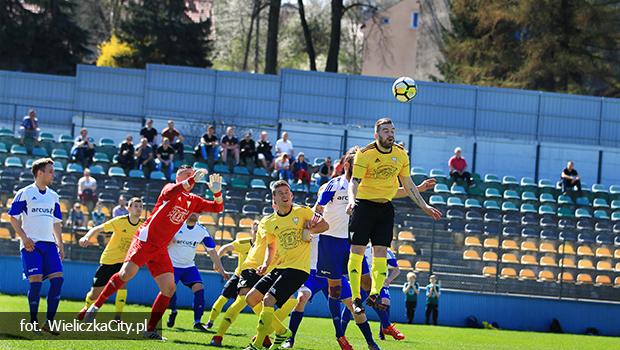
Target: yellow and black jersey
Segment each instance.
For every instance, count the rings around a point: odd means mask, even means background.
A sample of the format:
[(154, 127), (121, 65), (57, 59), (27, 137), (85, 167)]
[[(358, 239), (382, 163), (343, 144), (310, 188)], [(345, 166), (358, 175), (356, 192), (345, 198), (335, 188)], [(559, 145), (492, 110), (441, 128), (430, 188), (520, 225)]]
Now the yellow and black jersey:
[(399, 186), (398, 176), (409, 176), (410, 170), (409, 156), (402, 146), (394, 144), (389, 152), (384, 153), (378, 149), (375, 142), (374, 142), (359, 150), (356, 154), (354, 161), (352, 177), (362, 179), (358, 188), (357, 199), (375, 200), (384, 200), (391, 201), (396, 194)]
[(130, 222), (128, 214), (111, 219), (103, 224), (103, 232), (112, 232), (112, 235), (100, 258), (100, 264), (110, 265), (119, 263), (123, 263), (132, 240), (135, 235), (138, 228), (144, 221), (143, 219), (139, 219), (137, 223), (134, 224)]

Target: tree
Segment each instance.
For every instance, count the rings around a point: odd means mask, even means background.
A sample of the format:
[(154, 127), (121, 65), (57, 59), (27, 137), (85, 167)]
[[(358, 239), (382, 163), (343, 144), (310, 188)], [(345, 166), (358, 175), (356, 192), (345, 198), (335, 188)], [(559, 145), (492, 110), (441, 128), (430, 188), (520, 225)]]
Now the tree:
[(300, 21), (302, 28), (304, 36), (306, 51), (308, 55), (310, 70), (315, 71), (317, 70), (316, 63), (316, 55), (313, 42), (312, 37), (311, 31), (306, 18), (305, 9), (304, 5), (303, 0), (298, 0), (298, 9)]
[(338, 72), (338, 60), (340, 48), (341, 34), (341, 23), (344, 12), (344, 7), (343, 0), (331, 0), (331, 19), (330, 42), (325, 71), (330, 72)]
[(117, 57), (117, 62), (123, 66), (127, 67), (144, 68), (147, 63), (156, 63), (187, 66), (210, 67), (212, 63), (209, 58), (212, 51), (212, 41), (209, 37), (211, 26), (211, 18), (201, 22), (194, 22), (186, 15), (186, 5), (184, 0), (143, 0), (141, 4), (136, 2), (130, 2), (127, 11), (127, 18), (121, 21), (119, 34), (119, 39), (135, 49), (129, 54)]
[(265, 60), (265, 68), (264, 73), (269, 74), (277, 74), (278, 52), (278, 39), (279, 23), (281, 0), (270, 0), (268, 24), (267, 41)]
[(100, 54), (96, 61), (96, 66), (119, 67), (120, 65), (116, 59), (132, 55), (134, 50), (129, 45), (125, 43), (120, 41), (116, 35), (112, 35), (112, 37), (107, 41), (101, 44), (99, 47)]

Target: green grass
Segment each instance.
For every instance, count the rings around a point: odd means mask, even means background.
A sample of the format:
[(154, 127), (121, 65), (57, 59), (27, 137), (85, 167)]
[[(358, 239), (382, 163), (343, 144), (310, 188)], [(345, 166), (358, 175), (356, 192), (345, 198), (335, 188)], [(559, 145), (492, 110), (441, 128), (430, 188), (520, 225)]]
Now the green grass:
[[(436, 349), (488, 349), (492, 350), (515, 349), (521, 350), (532, 349), (543, 350), (550, 349), (620, 349), (620, 339), (608, 337), (597, 337), (574, 335), (562, 335), (526, 332), (500, 331), (415, 325), (399, 325), (399, 329), (407, 336), (406, 340), (399, 342), (390, 339), (379, 343), (383, 350)], [(192, 310), (181, 310), (176, 322), (177, 328), (164, 330), (164, 336), (169, 339), (165, 343), (143, 340), (135, 341), (85, 340), (38, 340), (34, 341), (20, 340), (0, 340), (0, 349), (95, 349), (99, 350), (110, 349), (174, 349), (203, 347), (208, 344), (213, 335), (194, 332), (191, 327), (192, 317)], [(306, 317), (302, 323), (295, 344), (295, 349), (339, 349), (334, 338), (331, 320)], [(238, 349), (245, 347), (254, 333), (257, 319), (254, 315), (242, 314), (231, 328), (230, 333), (224, 339), (225, 348)], [(0, 295), (0, 311), (25, 311), (27, 307), (26, 296), (16, 296)], [(365, 343), (355, 324), (350, 323), (347, 336), (355, 349), (366, 349)], [(82, 307), (82, 303), (62, 300), (60, 306), (60, 312), (76, 312)], [(128, 304), (125, 311), (148, 312), (148, 307)], [(372, 322), (371, 327), (375, 333), (378, 327), (378, 323)], [(45, 303), (43, 299), (39, 309), (45, 311)], [(112, 311), (112, 305), (106, 305), (105, 310)]]

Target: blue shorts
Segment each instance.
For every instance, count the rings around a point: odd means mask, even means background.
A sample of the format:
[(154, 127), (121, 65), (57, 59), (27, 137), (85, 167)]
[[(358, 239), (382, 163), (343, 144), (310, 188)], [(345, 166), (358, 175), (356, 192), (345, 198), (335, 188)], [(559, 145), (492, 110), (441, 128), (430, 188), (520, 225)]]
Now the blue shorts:
[(42, 275), (44, 279), (48, 277), (51, 274), (63, 271), (59, 252), (55, 242), (45, 242), (41, 241), (35, 243), (35, 249), (29, 253), (26, 249), (21, 249), (21, 257), (23, 265), (23, 274), (25, 279), (26, 279), (34, 275)]
[[(313, 269), (310, 275), (307, 280), (301, 288), (308, 290), (311, 294), (310, 301), (319, 292), (323, 292), (323, 293), (327, 299), (329, 296), (329, 292), (328, 283), (326, 278), (318, 277), (315, 271)], [(352, 297), (351, 288), (349, 282), (346, 277), (342, 276), (341, 279), (342, 287), (340, 300), (344, 300)]]
[[(337, 238), (332, 236), (322, 235), (320, 238), (318, 245), (317, 276), (332, 279), (338, 279), (348, 274), (347, 268), (350, 252), (350, 246), (348, 238)], [(365, 258), (364, 258), (362, 266), (362, 274), (368, 274), (370, 271), (369, 266)]]
[(380, 292), (380, 298), (385, 299), (390, 299), (390, 294), (389, 287), (383, 287)]
[(174, 267), (174, 271), (175, 285), (180, 281), (185, 285), (189, 287), (196, 283), (203, 283), (199, 272), (196, 266), (191, 266), (193, 267), (181, 268)]

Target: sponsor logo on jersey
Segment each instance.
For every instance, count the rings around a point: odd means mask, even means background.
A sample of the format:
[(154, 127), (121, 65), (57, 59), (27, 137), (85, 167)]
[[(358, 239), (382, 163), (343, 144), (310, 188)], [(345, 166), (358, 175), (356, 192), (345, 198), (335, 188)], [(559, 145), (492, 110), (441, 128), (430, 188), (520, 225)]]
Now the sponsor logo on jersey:
[(35, 207), (34, 207), (30, 210), (34, 215), (34, 213), (49, 214), (53, 214), (54, 210), (54, 208)]
[(182, 224), (185, 220), (188, 215), (189, 215), (189, 211), (186, 209), (178, 206), (174, 206), (170, 213), (168, 215), (172, 223), (177, 224)]

